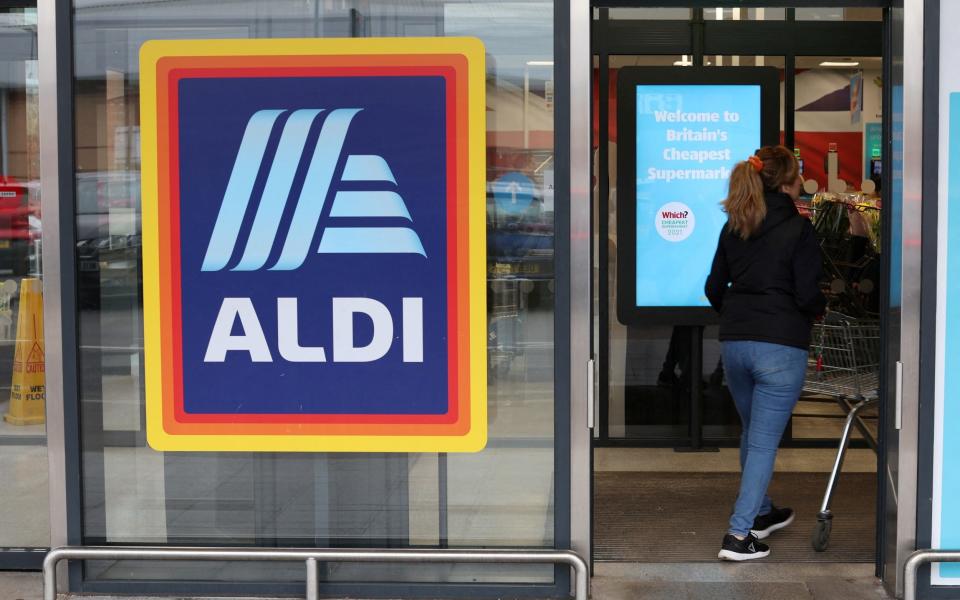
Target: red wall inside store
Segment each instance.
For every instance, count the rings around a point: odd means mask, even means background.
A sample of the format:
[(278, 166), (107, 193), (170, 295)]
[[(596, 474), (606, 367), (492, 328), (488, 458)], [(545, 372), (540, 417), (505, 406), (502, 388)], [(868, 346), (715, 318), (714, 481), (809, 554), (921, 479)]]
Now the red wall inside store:
[[(617, 118), (616, 109), (616, 92), (618, 69), (609, 69), (609, 92), (608, 90), (609, 108), (608, 133), (610, 141), (617, 142), (616, 131)], [(592, 117), (593, 129), (593, 134), (592, 143), (594, 148), (597, 148), (599, 143), (599, 69), (593, 69), (592, 88), (593, 95), (592, 99), (593, 113)]]
[(840, 160), (839, 165), (839, 177), (859, 190), (863, 177), (863, 135), (858, 132), (797, 132), (795, 134), (795, 146), (800, 149), (801, 157), (804, 161), (804, 177), (808, 179), (812, 178), (818, 182), (823, 190), (827, 185), (827, 179), (825, 173), (825, 161), (829, 143), (837, 143)]

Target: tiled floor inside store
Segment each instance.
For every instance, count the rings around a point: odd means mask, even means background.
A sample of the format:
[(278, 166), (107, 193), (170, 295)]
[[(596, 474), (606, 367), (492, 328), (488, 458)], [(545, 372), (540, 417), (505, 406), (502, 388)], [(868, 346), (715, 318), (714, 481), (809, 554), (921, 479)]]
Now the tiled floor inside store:
[[(787, 562), (759, 561), (748, 564), (721, 563), (713, 558), (724, 524), (722, 518), (715, 523), (699, 523), (695, 514), (677, 535), (705, 536), (705, 550), (671, 562), (632, 562), (612, 560), (596, 563), (592, 597), (607, 600), (842, 600), (877, 600), (890, 598), (874, 575), (874, 567), (868, 556), (857, 562), (830, 561), (829, 551), (811, 558), (828, 562)], [(691, 479), (706, 476), (721, 477), (739, 472), (738, 451), (730, 447), (706, 453), (678, 453), (670, 449), (598, 448), (594, 455), (596, 472), (616, 482), (620, 477), (627, 489), (630, 476), (642, 474), (652, 477), (681, 474)], [(824, 485), (835, 454), (835, 449), (780, 449), (777, 457), (776, 472), (800, 478), (812, 478), (820, 495), (820, 479)], [(840, 487), (876, 473), (876, 456), (868, 449), (851, 449), (847, 454)], [(666, 548), (675, 548), (684, 543), (690, 548), (697, 548), (686, 539), (649, 539), (648, 544), (664, 544)], [(631, 540), (608, 540), (608, 548), (628, 554)], [(795, 533), (808, 545), (809, 533), (800, 529), (810, 524), (798, 514)], [(678, 512), (688, 508), (675, 503), (649, 509)], [(633, 523), (620, 523), (612, 530), (619, 535), (632, 527)], [(717, 499), (723, 513), (733, 498)], [(650, 499), (633, 495), (633, 504), (639, 504)], [(625, 513), (613, 517), (621, 519), (630, 517)], [(656, 527), (639, 528), (652, 533)], [(595, 524), (596, 536), (603, 530)], [(598, 548), (605, 540), (596, 539)], [(848, 512), (845, 522), (852, 521)]]
[(884, 600), (890, 598), (873, 574), (873, 565), (827, 564), (798, 565), (691, 563), (649, 565), (617, 563), (602, 563), (597, 566), (593, 583), (593, 598), (605, 600)]

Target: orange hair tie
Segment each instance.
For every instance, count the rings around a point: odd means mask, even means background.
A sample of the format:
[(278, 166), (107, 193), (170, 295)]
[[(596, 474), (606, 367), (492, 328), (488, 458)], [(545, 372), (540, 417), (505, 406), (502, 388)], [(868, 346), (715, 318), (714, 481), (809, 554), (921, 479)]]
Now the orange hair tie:
[(764, 166), (763, 162), (758, 156), (754, 155), (748, 158), (747, 162), (754, 167), (754, 168), (758, 173), (762, 171)]

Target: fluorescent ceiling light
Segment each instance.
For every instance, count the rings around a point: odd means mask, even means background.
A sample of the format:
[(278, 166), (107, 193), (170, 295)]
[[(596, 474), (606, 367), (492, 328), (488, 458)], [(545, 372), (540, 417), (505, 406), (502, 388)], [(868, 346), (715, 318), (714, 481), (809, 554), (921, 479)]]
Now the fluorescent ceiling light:
[(534, 60), (532, 61), (527, 61), (525, 65), (532, 66), (554, 66), (554, 61), (538, 60)]
[(840, 61), (825, 61), (820, 63), (820, 67), (854, 67), (859, 66), (860, 63), (857, 61), (846, 62)]

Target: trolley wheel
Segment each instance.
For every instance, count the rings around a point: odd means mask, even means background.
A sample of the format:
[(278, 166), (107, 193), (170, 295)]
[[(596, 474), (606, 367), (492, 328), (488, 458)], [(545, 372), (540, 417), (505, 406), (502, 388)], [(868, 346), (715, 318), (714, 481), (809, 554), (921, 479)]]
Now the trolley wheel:
[(829, 540), (832, 528), (832, 519), (824, 519), (820, 518), (817, 522), (812, 539), (812, 546), (816, 552), (823, 552), (829, 547)]

